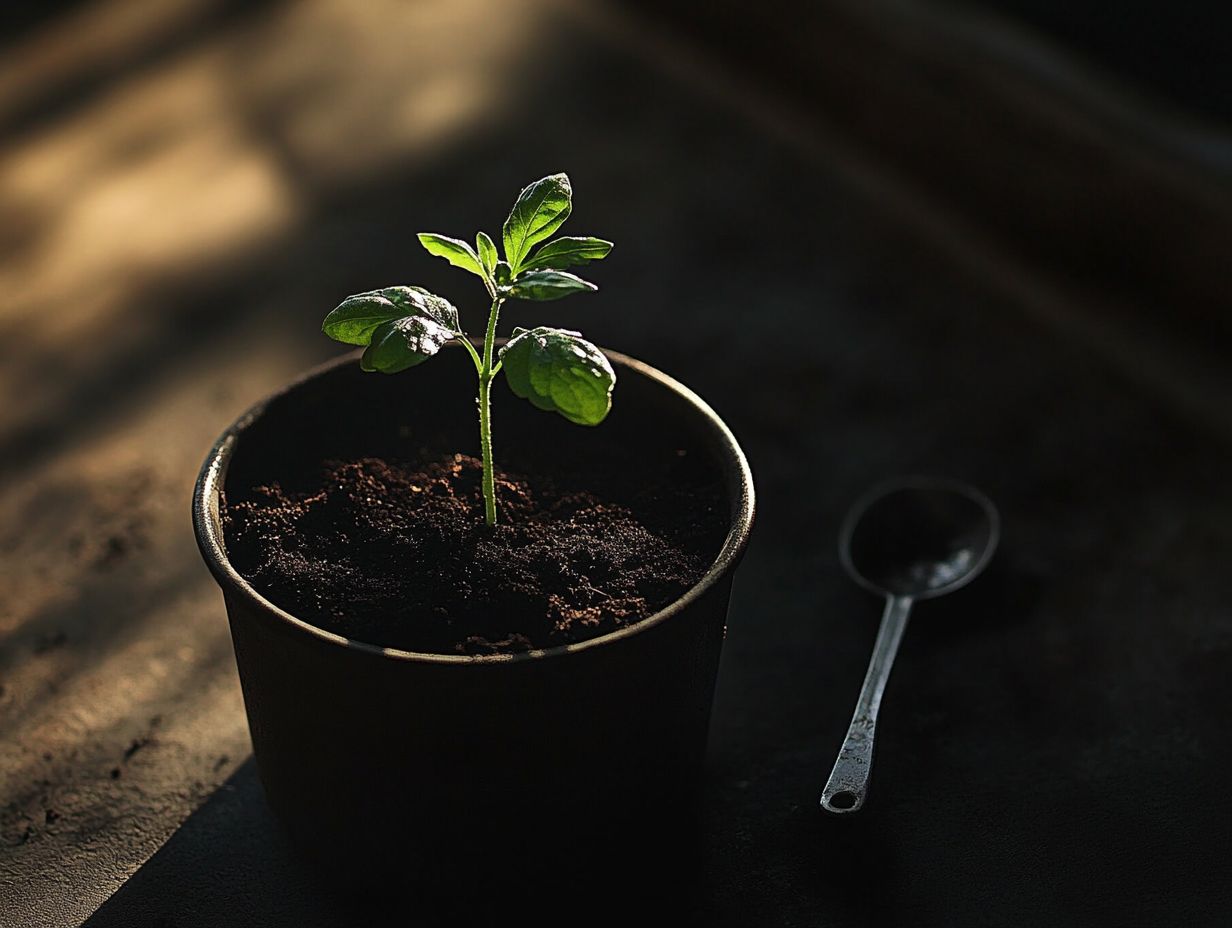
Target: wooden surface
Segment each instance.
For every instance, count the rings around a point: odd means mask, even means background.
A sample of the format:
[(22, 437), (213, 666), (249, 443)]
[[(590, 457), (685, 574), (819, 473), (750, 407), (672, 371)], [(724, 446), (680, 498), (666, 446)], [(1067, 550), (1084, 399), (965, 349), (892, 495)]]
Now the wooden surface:
[[(1157, 354), (1153, 317), (1105, 265), (1094, 280), (1057, 273), (1056, 249), (986, 234), (968, 199), (878, 147), (822, 99), (779, 93), (773, 76), (637, 15), (592, 2), (250, 3), (123, 1), (77, 7), (0, 54), (0, 590), (0, 925), (42, 926), (102, 926), (343, 925), (356, 917), (297, 873), (260, 803), (220, 596), (197, 556), (187, 513), (192, 480), (213, 437), (245, 406), (335, 349), (316, 330), (341, 294), (391, 283), (418, 283), (456, 298), (474, 324), (481, 300), (469, 280), (419, 250), (414, 232), (494, 230), (521, 182), (563, 168), (574, 178), (577, 228), (618, 242), (587, 305), (518, 308), (507, 323), (557, 322), (670, 371), (708, 398), (745, 444), (759, 484), (760, 521), (737, 587), (720, 685), (699, 855), (681, 869), (679, 912), (708, 925), (1177, 923), (1210, 920), (1230, 903), (1226, 878), (1232, 811), (1227, 797), (1232, 517), (1229, 376), (1211, 357), (1228, 324), (1212, 287), (1221, 256), (1204, 252), (1167, 266), (1197, 300)], [(913, 470), (946, 473), (978, 482), (1004, 509), (1006, 546), (992, 575), (965, 595), (921, 610), (891, 681), (870, 807), (842, 827), (820, 818), (813, 805), (847, 722), (879, 608), (843, 578), (832, 547), (843, 508), (875, 478)], [(1194, 235), (1225, 236), (1228, 139), (1213, 131), (1202, 169), (1186, 175), (1187, 153), (1150, 146), (1149, 161), (1211, 203)], [(1114, 217), (1126, 267), (1149, 267), (1171, 231), (1121, 228), (1162, 215), (1183, 232), (1172, 205), (1160, 213)], [(1144, 163), (1138, 137), (1102, 126), (1133, 167)]]

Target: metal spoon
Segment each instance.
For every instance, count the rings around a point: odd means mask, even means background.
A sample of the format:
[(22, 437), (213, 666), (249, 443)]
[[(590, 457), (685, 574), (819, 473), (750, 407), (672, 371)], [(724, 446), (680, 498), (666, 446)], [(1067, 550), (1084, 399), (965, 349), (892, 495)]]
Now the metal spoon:
[(995, 506), (981, 492), (959, 481), (936, 478), (910, 477), (879, 485), (859, 499), (849, 511), (840, 533), (840, 557), (845, 569), (860, 585), (885, 597), (886, 603), (879, 633), (846, 739), (821, 796), (820, 805), (826, 811), (840, 814), (858, 811), (864, 803), (871, 772), (876, 722), (881, 699), (913, 602), (945, 594), (964, 586), (982, 571), (997, 546), (1000, 520)]

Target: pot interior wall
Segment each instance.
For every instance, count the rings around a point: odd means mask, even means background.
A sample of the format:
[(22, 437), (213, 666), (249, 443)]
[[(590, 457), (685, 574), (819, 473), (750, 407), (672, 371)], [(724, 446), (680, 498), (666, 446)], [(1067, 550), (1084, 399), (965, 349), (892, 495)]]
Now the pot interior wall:
[[(479, 456), (474, 370), (461, 348), (453, 348), (420, 367), (393, 376), (361, 372), (357, 364), (341, 364), (270, 401), (245, 430), (231, 457), (223, 487), (231, 502), (250, 497), (252, 488), (278, 481), (289, 489), (313, 489), (323, 461), (373, 456), (404, 461), (455, 452)], [(716, 434), (705, 419), (681, 395), (618, 364), (612, 412), (599, 427), (576, 426), (557, 414), (540, 411), (511, 393), (501, 380), (493, 389), (493, 431), (496, 466), (531, 476), (545, 471), (564, 477), (603, 496), (603, 474), (616, 466), (647, 483), (669, 479), (713, 485), (724, 509), (733, 512), (738, 496), (737, 475), (724, 472)]]

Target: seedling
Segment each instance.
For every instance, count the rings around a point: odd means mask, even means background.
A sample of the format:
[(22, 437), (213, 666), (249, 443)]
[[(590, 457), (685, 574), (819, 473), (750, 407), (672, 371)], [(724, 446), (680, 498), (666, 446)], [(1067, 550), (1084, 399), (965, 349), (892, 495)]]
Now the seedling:
[(481, 351), (460, 327), (458, 311), (448, 300), (415, 286), (393, 286), (349, 296), (325, 317), (323, 333), (342, 343), (366, 346), (360, 361), (362, 370), (392, 374), (420, 364), (437, 353), (450, 339), (456, 339), (468, 350), (478, 376), (478, 407), (485, 520), (489, 526), (497, 522), (490, 415), (490, 384), (503, 369), (512, 392), (542, 410), (555, 411), (576, 424), (597, 426), (609, 412), (616, 373), (601, 351), (574, 331), (548, 327), (516, 328), (496, 358), (494, 348), (500, 308), (507, 299), (550, 301), (598, 287), (563, 269), (605, 258), (613, 243), (592, 237), (560, 237), (539, 245), (555, 233), (571, 213), (572, 190), (567, 175), (560, 173), (538, 180), (522, 190), (502, 228), (504, 260), (499, 260), (494, 240), (480, 230), (473, 249), (467, 242), (435, 233), (419, 233), (418, 238), (426, 251), (482, 278), (491, 302)]

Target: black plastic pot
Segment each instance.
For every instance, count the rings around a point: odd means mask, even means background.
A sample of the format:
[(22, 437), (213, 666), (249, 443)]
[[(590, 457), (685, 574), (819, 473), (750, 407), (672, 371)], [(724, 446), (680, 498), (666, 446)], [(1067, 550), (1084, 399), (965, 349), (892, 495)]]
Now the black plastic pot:
[(220, 522), (220, 492), (237, 495), (314, 460), (362, 447), (378, 454), (428, 436), (443, 436), (461, 451), (476, 445), (472, 369), (449, 352), (419, 369), (392, 377), (361, 373), (352, 353), (317, 369), (247, 412), (223, 434), (205, 462), (196, 486), (192, 512), (200, 550), (224, 593), (257, 763), (269, 802), (300, 848), (341, 879), (425, 876), (472, 868), (478, 858), (555, 866), (537, 847), (577, 856), (602, 837), (670, 819), (696, 794), (732, 581), (752, 526), (754, 498), (749, 465), (728, 428), (693, 392), (645, 364), (609, 352), (618, 375), (613, 412), (599, 429), (584, 429), (537, 410), (501, 389), (494, 398), (496, 455), (520, 442), (593, 451), (597, 461), (612, 442), (630, 443), (650, 472), (662, 473), (666, 461), (688, 461), (692, 476), (715, 480), (730, 512), (730, 529), (708, 572), (687, 595), (635, 626), (578, 644), (510, 656), (469, 657), (397, 651), (343, 638), (307, 624), (262, 597), (229, 563)]

